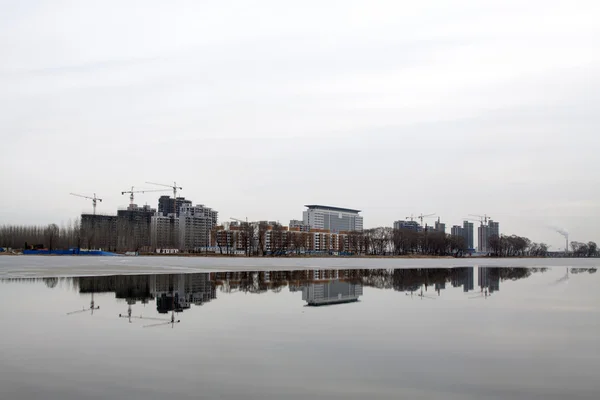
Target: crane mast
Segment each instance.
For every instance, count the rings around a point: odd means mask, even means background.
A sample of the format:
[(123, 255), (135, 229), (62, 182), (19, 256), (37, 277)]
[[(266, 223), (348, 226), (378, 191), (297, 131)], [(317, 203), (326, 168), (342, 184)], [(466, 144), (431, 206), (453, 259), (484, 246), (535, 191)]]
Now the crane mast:
[(102, 199), (97, 197), (96, 194), (95, 192), (93, 196), (93, 197), (82, 195), (74, 193), (70, 193), (70, 195), (87, 199), (92, 200), (93, 208), (93, 215), (97, 214), (96, 213), (96, 210), (97, 202), (102, 202)]

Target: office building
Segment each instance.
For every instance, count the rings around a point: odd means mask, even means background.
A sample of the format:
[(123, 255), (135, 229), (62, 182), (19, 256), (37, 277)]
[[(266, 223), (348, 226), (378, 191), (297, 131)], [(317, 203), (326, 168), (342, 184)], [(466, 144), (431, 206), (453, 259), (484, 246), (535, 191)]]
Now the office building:
[(306, 205), (307, 210), (303, 212), (303, 224), (308, 226), (312, 229), (324, 229), (336, 233), (342, 231), (363, 231), (363, 217), (359, 215), (360, 210), (349, 209), (322, 205)]

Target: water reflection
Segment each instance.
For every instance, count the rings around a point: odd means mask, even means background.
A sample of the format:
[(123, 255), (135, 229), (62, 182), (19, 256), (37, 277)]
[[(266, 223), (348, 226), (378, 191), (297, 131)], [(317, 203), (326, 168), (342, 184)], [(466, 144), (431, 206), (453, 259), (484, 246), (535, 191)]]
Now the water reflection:
[[(412, 298), (429, 299), (442, 298), (448, 287), (471, 295), (468, 299), (485, 299), (499, 292), (502, 281), (526, 279), (534, 274), (546, 272), (546, 268), (515, 268), (477, 267), (477, 278), (474, 266), (459, 268), (415, 269), (307, 270), (285, 271), (239, 271), (181, 274), (143, 275), (128, 275), (42, 279), (48, 288), (56, 288), (61, 281), (82, 294), (90, 294), (90, 305), (74, 311), (67, 311), (68, 315), (86, 312), (93, 313), (101, 307), (95, 303), (94, 293), (114, 293), (115, 297), (127, 301), (127, 311), (117, 315), (131, 323), (135, 320), (147, 320), (147, 327), (176, 324), (181, 321), (175, 316), (190, 309), (192, 305), (199, 307), (217, 299), (217, 291), (228, 294), (238, 292), (259, 294), (269, 292), (278, 293), (287, 286), (290, 292), (298, 292), (307, 306), (317, 306), (353, 303), (359, 301), (365, 287), (388, 289), (404, 293)], [(566, 275), (554, 283), (568, 281), (569, 274), (596, 273), (596, 268), (566, 268)], [(152, 301), (158, 314), (165, 317), (145, 316), (143, 310)], [(36, 281), (40, 278), (4, 279), (4, 281)], [(138, 303), (142, 305), (141, 310), (135, 307)], [(476, 278), (479, 288), (474, 287)]]
[[(284, 399), (325, 398), (421, 398), (476, 399), (535, 398), (544, 399), (599, 398), (595, 373), (600, 367), (600, 358), (594, 351), (600, 329), (596, 269), (475, 268), (262, 271), (235, 271), (210, 273), (0, 280), (0, 320), (4, 321), (0, 343), (0, 399), (36, 398), (57, 399), (101, 398), (106, 399), (197, 398), (200, 391), (205, 398)], [(568, 274), (570, 281), (554, 284)]]

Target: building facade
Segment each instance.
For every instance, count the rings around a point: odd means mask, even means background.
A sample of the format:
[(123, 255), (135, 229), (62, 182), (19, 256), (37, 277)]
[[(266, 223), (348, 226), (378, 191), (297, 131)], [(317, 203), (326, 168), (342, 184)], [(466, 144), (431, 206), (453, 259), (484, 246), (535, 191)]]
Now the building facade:
[(494, 236), (499, 237), (500, 235), (499, 227), (499, 223), (489, 219), (486, 225), (482, 224), (478, 229), (478, 251), (486, 253), (490, 252), (491, 250), (489, 243), (489, 239)]
[(117, 216), (102, 215), (96, 214), (81, 214), (81, 247), (89, 249), (100, 249), (110, 251), (116, 251), (117, 245)]
[(393, 227), (396, 230), (408, 230), (416, 232), (422, 232), (423, 230), (422, 226), (416, 221), (400, 220), (394, 222)]
[(303, 224), (308, 226), (312, 229), (324, 229), (336, 233), (342, 231), (363, 231), (363, 217), (359, 215), (360, 210), (351, 209), (319, 205), (306, 205), (307, 210), (303, 212)]
[(154, 250), (161, 249), (178, 249), (179, 247), (178, 239), (179, 225), (179, 219), (172, 214), (164, 216), (159, 212), (151, 218), (151, 245)]
[(174, 199), (167, 195), (159, 197), (158, 204), (158, 213), (163, 216), (167, 216), (174, 213), (178, 217), (180, 213), (180, 209), (183, 205), (187, 205), (192, 206), (192, 200), (187, 200), (183, 197), (178, 197)]
[(217, 225), (218, 219), (218, 212), (203, 205), (192, 206), (191, 204), (183, 203), (180, 209), (178, 229), (179, 227), (179, 239), (178, 243), (181, 250), (188, 251), (195, 251), (201, 248), (206, 248), (210, 246), (211, 240), (211, 231)]
[(118, 210), (117, 215), (117, 230), (118, 240), (117, 247), (118, 251), (151, 251), (151, 222), (152, 218), (157, 211), (149, 206), (139, 207), (132, 203), (126, 210)]

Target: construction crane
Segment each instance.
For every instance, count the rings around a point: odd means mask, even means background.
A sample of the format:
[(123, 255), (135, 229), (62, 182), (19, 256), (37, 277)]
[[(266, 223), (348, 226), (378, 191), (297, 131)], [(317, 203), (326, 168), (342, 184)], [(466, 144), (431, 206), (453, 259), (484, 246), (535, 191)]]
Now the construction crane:
[(426, 218), (432, 217), (436, 215), (435, 213), (431, 213), (431, 214), (424, 215), (422, 214), (416, 217), (420, 220), (421, 226), (423, 226), (423, 219)]
[(92, 316), (94, 311), (94, 310), (98, 310), (100, 307), (95, 305), (94, 298), (94, 294), (92, 291), (91, 298), (90, 307), (88, 308), (84, 308), (81, 310), (74, 311), (66, 313), (68, 314), (66, 315), (70, 315), (84, 312), (89, 311), (91, 311)]
[(481, 215), (469, 214), (469, 216), (475, 217), (479, 218), (483, 225), (484, 223), (487, 224), (488, 220), (491, 220), (491, 216), (490, 218), (487, 214)]
[(245, 221), (243, 220), (231, 217), (230, 218), (231, 220), (236, 221), (242, 223), (246, 223), (247, 225), (248, 221), (247, 216)]
[(177, 197), (177, 190), (182, 190), (182, 187), (177, 186), (176, 182), (175, 181), (173, 185), (162, 184), (160, 183), (149, 182), (145, 182), (146, 184), (150, 184), (160, 186), (168, 187), (172, 189), (173, 191), (174, 199), (178, 198)]
[(122, 195), (129, 193), (130, 195), (130, 205), (133, 205), (134, 203), (134, 194), (137, 193), (156, 192), (165, 192), (169, 190), (167, 189), (145, 190), (139, 190), (135, 191), (133, 186), (132, 185), (131, 190), (127, 191), (121, 191)]
[(411, 215), (404, 218), (407, 220), (413, 221), (414, 220), (414, 216), (412, 213)]
[(97, 202), (102, 202), (102, 200), (101, 198), (97, 198), (95, 192), (93, 196), (93, 197), (81, 195), (79, 194), (71, 193), (69, 194), (78, 197), (80, 197), (92, 200), (93, 206), (93, 212), (94, 216), (96, 214), (96, 210)]

